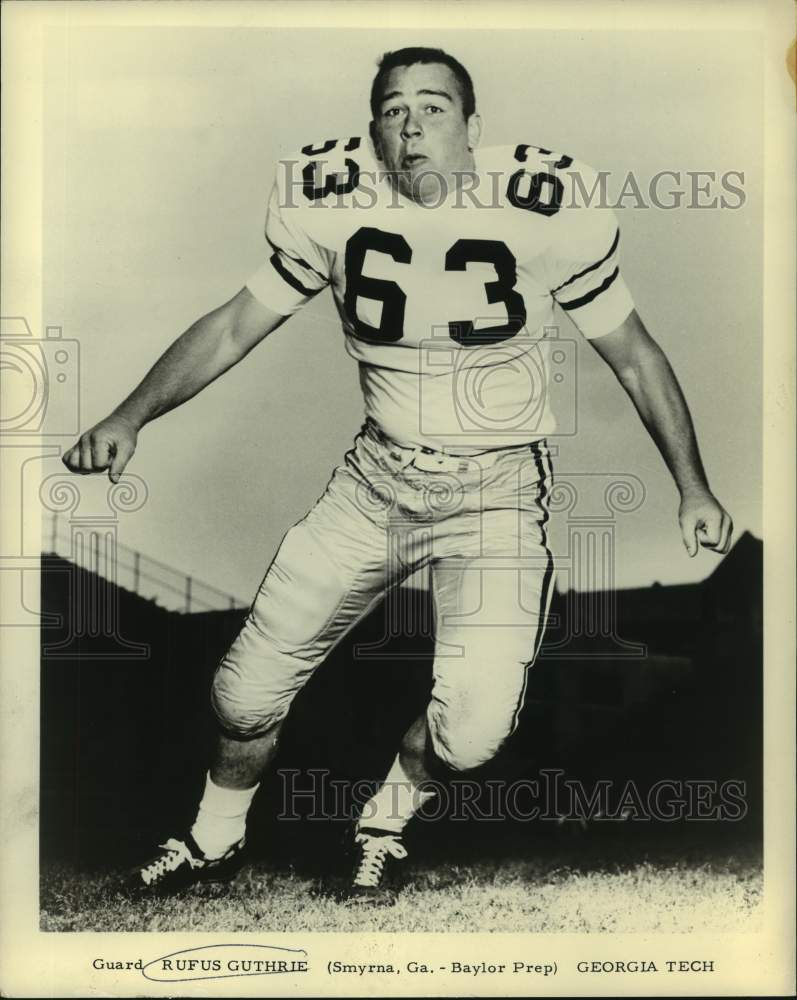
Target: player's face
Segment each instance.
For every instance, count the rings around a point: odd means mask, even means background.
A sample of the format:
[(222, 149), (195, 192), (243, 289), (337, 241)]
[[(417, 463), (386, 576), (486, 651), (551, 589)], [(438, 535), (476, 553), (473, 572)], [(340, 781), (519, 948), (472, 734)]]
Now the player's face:
[(373, 132), (377, 153), (392, 174), (402, 194), (421, 204), (439, 204), (441, 189), (448, 190), (462, 181), (457, 176), (474, 169), (472, 151), (478, 143), (482, 125), (476, 113), (465, 119), (457, 79), (449, 67), (443, 64), (431, 63), (394, 68), (384, 80), (381, 103), (373, 127)]

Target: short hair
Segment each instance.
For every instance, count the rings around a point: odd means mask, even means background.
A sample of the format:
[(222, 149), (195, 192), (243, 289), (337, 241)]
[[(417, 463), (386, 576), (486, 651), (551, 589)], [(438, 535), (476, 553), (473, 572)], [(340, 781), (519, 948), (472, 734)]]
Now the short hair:
[(377, 118), (381, 101), (381, 95), (385, 78), (394, 68), (419, 64), (440, 63), (447, 66), (455, 75), (460, 92), (464, 116), (467, 120), (475, 111), (476, 105), (474, 88), (470, 74), (458, 60), (441, 49), (425, 47), (406, 47), (399, 50), (385, 53), (378, 62), (378, 70), (371, 87), (370, 104), (373, 120)]

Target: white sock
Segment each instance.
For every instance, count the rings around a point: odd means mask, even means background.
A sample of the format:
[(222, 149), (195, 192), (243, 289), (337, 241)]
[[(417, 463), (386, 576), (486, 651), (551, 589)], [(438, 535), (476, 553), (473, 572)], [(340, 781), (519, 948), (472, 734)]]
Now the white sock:
[(423, 805), (436, 794), (433, 790), (421, 790), (404, 772), (397, 755), (384, 782), (376, 794), (365, 803), (357, 827), (373, 827), (400, 834), (408, 822)]
[(211, 859), (220, 857), (233, 845), (239, 842), (244, 836), (248, 810), (259, 783), (248, 789), (227, 789), (214, 784), (208, 772), (203, 796), (199, 806), (197, 817), (191, 829), (191, 835), (206, 857)]

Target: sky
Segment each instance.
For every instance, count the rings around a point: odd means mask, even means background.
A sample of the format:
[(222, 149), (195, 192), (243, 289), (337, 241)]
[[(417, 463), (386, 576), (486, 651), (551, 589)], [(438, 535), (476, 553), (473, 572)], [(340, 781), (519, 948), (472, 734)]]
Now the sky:
[[(744, 172), (744, 205), (736, 210), (636, 207), (631, 197), (619, 211), (622, 268), (642, 318), (673, 363), (690, 404), (711, 486), (733, 516), (737, 531), (761, 532), (761, 57), (750, 35), (740, 32), (453, 31), (75, 27), (48, 31), (45, 77), (44, 320), (80, 342), (80, 424), (88, 429), (124, 398), (165, 348), (195, 319), (233, 296), (268, 254), (261, 230), (276, 159), (311, 141), (367, 133), (369, 87), (380, 53), (409, 44), (439, 45), (456, 55), (472, 73), (488, 145), (525, 142), (564, 151), (610, 174), (610, 190), (618, 193), (629, 170), (645, 185), (661, 170)], [(195, 399), (144, 428), (129, 470), (147, 483), (147, 502), (137, 511), (120, 515), (120, 541), (249, 602), (284, 533), (319, 496), (363, 421), (356, 366), (346, 353), (330, 292), (324, 293)], [(594, 485), (622, 475), (636, 477), (644, 486), (644, 503), (614, 519), (615, 583), (620, 587), (701, 579), (713, 570), (718, 557), (706, 552), (689, 561), (679, 538), (676, 491), (656, 450), (610, 371), (563, 317), (562, 336), (574, 339), (577, 362), (577, 434), (557, 439), (556, 472)], [(554, 550), (566, 559), (573, 518), (554, 518)], [(87, 504), (101, 503), (107, 482), (80, 480)]]

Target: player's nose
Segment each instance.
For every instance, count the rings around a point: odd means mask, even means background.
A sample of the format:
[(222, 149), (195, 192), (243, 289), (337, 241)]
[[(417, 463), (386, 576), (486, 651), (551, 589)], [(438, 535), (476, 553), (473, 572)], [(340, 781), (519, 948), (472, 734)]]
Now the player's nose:
[(422, 134), (422, 130), (420, 120), (411, 114), (408, 114), (404, 122), (402, 130), (402, 135), (405, 139), (418, 136)]

